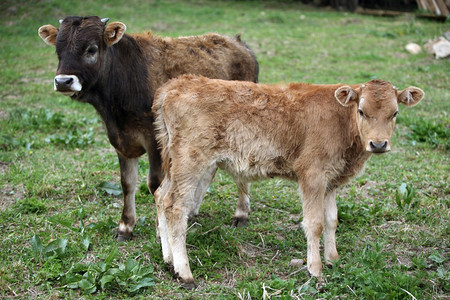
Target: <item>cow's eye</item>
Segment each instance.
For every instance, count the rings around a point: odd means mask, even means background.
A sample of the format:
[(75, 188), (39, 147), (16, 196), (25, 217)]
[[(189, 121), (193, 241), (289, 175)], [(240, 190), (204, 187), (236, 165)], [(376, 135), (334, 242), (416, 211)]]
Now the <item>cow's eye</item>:
[(361, 117), (364, 117), (364, 112), (360, 109), (358, 109), (358, 112)]
[(393, 115), (392, 119), (393, 118), (396, 118), (398, 114), (398, 111), (396, 111)]
[(99, 48), (95, 45), (90, 47), (87, 49), (87, 54), (90, 55), (95, 55), (97, 53), (98, 49)]

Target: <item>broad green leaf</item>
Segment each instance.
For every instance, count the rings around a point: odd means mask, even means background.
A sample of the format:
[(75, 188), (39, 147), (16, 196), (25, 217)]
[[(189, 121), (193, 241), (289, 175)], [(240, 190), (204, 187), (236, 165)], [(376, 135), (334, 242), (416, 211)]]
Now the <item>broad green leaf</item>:
[(401, 197), (398, 191), (396, 191), (395, 196), (395, 200), (397, 204), (401, 209), (402, 207), (402, 202)]
[(128, 273), (135, 273), (136, 268), (140, 267), (139, 266), (139, 263), (134, 259), (130, 258), (126, 260), (125, 267), (125, 272)]
[(70, 272), (65, 276), (64, 281), (66, 285), (66, 287), (71, 289), (75, 289), (79, 288), (79, 283), (83, 278), (80, 274), (76, 274), (70, 273), (74, 270), (72, 268), (71, 272)]
[(106, 274), (109, 275), (118, 276), (117, 274), (121, 272), (120, 271), (118, 268), (112, 268), (108, 270)]
[(63, 226), (73, 231), (78, 231), (78, 228), (73, 227), (74, 220), (66, 216), (64, 216), (64, 217), (58, 214), (57, 214), (48, 218), (48, 221), (54, 224), (58, 224)]
[(86, 279), (81, 279), (83, 280), (80, 280), (78, 284), (81, 289), (86, 290), (92, 289), (93, 286), (95, 286), (93, 283)]
[(138, 273), (136, 274), (142, 277), (146, 277), (148, 274), (152, 274), (153, 272), (153, 266), (151, 265), (147, 265), (149, 266), (141, 267)]
[(120, 195), (122, 194), (122, 190), (120, 186), (118, 184), (111, 182), (102, 182), (96, 187), (101, 190), (105, 192), (110, 195), (116, 195), (114, 196)]
[(111, 282), (113, 281), (115, 277), (112, 275), (104, 275), (101, 279), (100, 281), (101, 287), (103, 290), (106, 284)]
[(35, 235), (31, 238), (30, 242), (32, 249), (33, 252), (36, 258), (42, 253), (42, 243), (40, 237), (36, 235)]
[(95, 263), (94, 268), (97, 272), (102, 273), (106, 272), (106, 263), (104, 262), (100, 262), (96, 264)]
[(81, 273), (85, 272), (89, 269), (89, 265), (85, 264), (77, 263), (72, 266), (70, 270), (70, 273)]
[(85, 236), (82, 240), (81, 242), (83, 246), (83, 248), (87, 251), (89, 248), (91, 241), (89, 236)]
[(135, 292), (140, 289), (146, 287), (154, 286), (155, 284), (152, 278), (149, 278), (147, 277), (142, 279), (136, 284), (131, 284), (127, 289), (128, 292)]
[(403, 195), (405, 195), (406, 191), (407, 191), (406, 187), (406, 183), (402, 183), (399, 188), (400, 193)]
[(60, 256), (64, 255), (65, 251), (68, 241), (67, 239), (58, 239), (51, 242), (43, 249), (43, 253), (46, 255), (51, 255), (51, 253), (55, 253), (59, 256)]
[(446, 259), (442, 256), (441, 255), (440, 253), (436, 252), (432, 253), (429, 257), (429, 259), (439, 264), (443, 263)]
[(119, 253), (117, 246), (113, 246), (113, 247), (107, 258), (105, 259), (105, 263), (107, 267), (108, 268)]

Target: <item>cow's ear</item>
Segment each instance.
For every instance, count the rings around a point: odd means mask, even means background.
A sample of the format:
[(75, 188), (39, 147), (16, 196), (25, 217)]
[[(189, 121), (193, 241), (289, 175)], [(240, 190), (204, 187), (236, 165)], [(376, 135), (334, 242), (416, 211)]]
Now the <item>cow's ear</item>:
[(359, 97), (357, 92), (349, 86), (343, 86), (338, 88), (335, 92), (335, 97), (340, 104), (344, 106), (348, 106), (351, 105), (357, 101)]
[(59, 29), (55, 27), (52, 25), (43, 25), (38, 29), (38, 33), (39, 35), (45, 43), (51, 46), (55, 46), (56, 44), (56, 39)]
[(422, 100), (425, 94), (422, 89), (415, 87), (409, 87), (399, 92), (398, 97), (398, 102), (403, 104), (407, 106), (413, 106), (415, 105)]
[(124, 34), (126, 30), (126, 25), (120, 22), (112, 22), (106, 26), (104, 35), (105, 37), (106, 42), (108, 46), (111, 46), (120, 41)]

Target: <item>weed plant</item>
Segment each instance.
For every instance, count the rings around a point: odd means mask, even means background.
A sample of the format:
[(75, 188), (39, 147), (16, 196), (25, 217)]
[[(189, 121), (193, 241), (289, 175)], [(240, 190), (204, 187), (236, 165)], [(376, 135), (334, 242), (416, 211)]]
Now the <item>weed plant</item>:
[[(237, 299), (443, 299), (449, 296), (449, 119), (450, 103), (449, 98), (450, 60), (437, 60), (424, 52), (414, 56), (403, 50), (408, 41), (422, 44), (450, 30), (449, 23), (438, 23), (408, 15), (392, 18), (373, 17), (305, 6), (297, 2), (179, 0), (161, 1), (50, 1), (6, 1), (0, 2), (0, 232), (0, 298), (72, 299), (89, 298), (112, 299), (128, 298)], [(211, 31), (229, 35), (240, 34), (254, 51), (260, 63), (260, 83), (301, 81), (315, 83), (360, 83), (377, 78), (390, 81), (400, 89), (413, 85), (423, 88), (427, 96), (419, 106), (409, 109), (401, 107), (392, 153), (370, 158), (363, 175), (344, 187), (338, 197), (339, 221), (337, 241), (341, 258), (330, 268), (325, 268), (321, 279), (311, 278), (303, 265), (297, 263), (306, 260), (306, 240), (300, 227), (302, 209), (296, 183), (277, 179), (263, 181), (252, 184), (250, 224), (245, 228), (230, 227), (237, 197), (235, 185), (229, 176), (219, 170), (205, 198), (199, 214), (189, 225), (187, 241), (191, 267), (198, 284), (195, 291), (183, 290), (164, 265), (155, 230), (155, 204), (144, 183), (149, 166), (143, 158), (139, 164), (140, 183), (136, 201), (138, 218), (133, 240), (118, 244), (113, 237), (122, 208), (119, 170), (116, 154), (107, 140), (103, 125), (90, 105), (78, 103), (53, 91), (53, 79), (57, 64), (55, 50), (44, 44), (37, 34), (38, 26), (50, 23), (57, 26), (58, 20), (68, 15), (97, 15), (126, 23), (129, 32), (140, 32), (151, 29), (155, 34), (172, 37), (201, 34)]]

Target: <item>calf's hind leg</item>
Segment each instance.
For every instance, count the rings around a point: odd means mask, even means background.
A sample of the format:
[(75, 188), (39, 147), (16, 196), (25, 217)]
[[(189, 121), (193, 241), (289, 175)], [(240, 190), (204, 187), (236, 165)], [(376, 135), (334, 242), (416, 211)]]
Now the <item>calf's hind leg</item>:
[(250, 208), (249, 189), (250, 191), (250, 182), (243, 181), (234, 179), (239, 191), (239, 197), (235, 213), (233, 217), (233, 226), (238, 227), (243, 227), (248, 225)]
[[(180, 277), (185, 287), (190, 288), (195, 287), (194, 280), (190, 269), (186, 246), (186, 232), (188, 217), (191, 213), (198, 209), (207, 187), (212, 179), (216, 169), (216, 165), (199, 170), (198, 166), (194, 167), (189, 167), (187, 162), (183, 160), (183, 168), (178, 168), (174, 159), (172, 162), (170, 187), (163, 199), (163, 206), (165, 217), (167, 224), (167, 230), (170, 250), (172, 254), (172, 259), (175, 276)], [(181, 178), (181, 182), (176, 179)]]
[(324, 256), (326, 264), (332, 264), (332, 261), (338, 259), (339, 257), (336, 247), (336, 230), (338, 221), (337, 218), (336, 193), (336, 191), (334, 190), (325, 194), (324, 203), (324, 217), (325, 221), (324, 234)]
[(155, 200), (157, 211), (156, 224), (157, 236), (160, 240), (162, 249), (163, 257), (164, 262), (172, 266), (173, 264), (173, 259), (172, 254), (169, 243), (169, 238), (167, 225), (167, 221), (165, 217), (163, 200), (167, 194), (170, 187), (170, 181), (167, 176), (162, 182), (158, 189), (155, 192), (154, 197), (155, 195)]
[(205, 171), (203, 176), (199, 182), (195, 192), (194, 199), (195, 199), (194, 203), (194, 207), (190, 215), (189, 214), (189, 218), (191, 218), (199, 213), (200, 206), (203, 201), (205, 195), (212, 181), (217, 170), (217, 165), (213, 164)]

